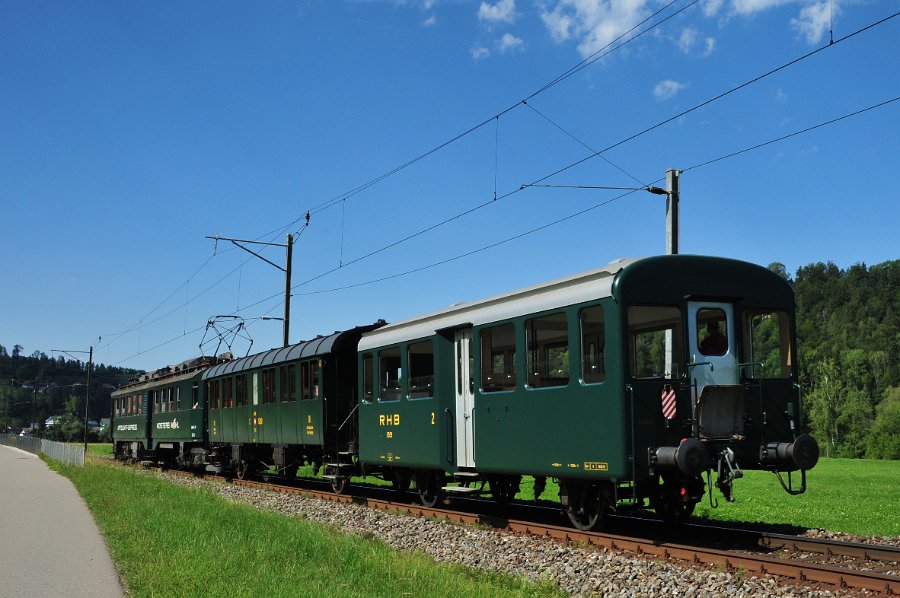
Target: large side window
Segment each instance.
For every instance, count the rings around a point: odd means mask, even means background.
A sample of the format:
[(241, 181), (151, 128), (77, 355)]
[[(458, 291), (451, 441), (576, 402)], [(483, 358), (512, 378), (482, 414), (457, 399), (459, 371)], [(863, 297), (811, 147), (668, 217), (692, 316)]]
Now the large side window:
[(586, 383), (597, 383), (605, 380), (605, 361), (604, 314), (602, 306), (595, 306), (581, 310), (580, 319), (582, 362), (582, 380)]
[(516, 389), (516, 372), (515, 365), (516, 357), (515, 330), (513, 324), (497, 326), (483, 329), (480, 334), (481, 339), (482, 387), (483, 392), (493, 392)]
[(221, 408), (229, 408), (233, 407), (233, 379), (229, 377), (222, 380), (222, 393)]
[(744, 367), (744, 375), (756, 378), (785, 378), (790, 377), (794, 361), (791, 354), (790, 329), (788, 314), (780, 310), (747, 310), (743, 315), (744, 358), (747, 362), (758, 364)]
[(568, 385), (569, 377), (569, 365), (568, 360), (569, 352), (567, 319), (566, 314), (560, 313), (533, 319), (526, 322), (526, 328), (528, 373), (528, 386), (535, 388)]
[(308, 400), (310, 397), (310, 362), (303, 362), (301, 365), (301, 394), (300, 396), (301, 400)]
[(415, 398), (434, 397), (434, 354), (432, 340), (409, 345), (408, 353), (409, 363), (409, 398)]
[(363, 402), (372, 402), (374, 399), (374, 368), (373, 370), (374, 361), (372, 353), (365, 353), (362, 358), (363, 366)]
[(633, 378), (651, 378), (672, 379), (679, 378), (683, 372), (683, 330), (681, 310), (676, 307), (660, 306), (633, 306), (628, 308), (630, 373)]
[(379, 352), (379, 369), (380, 385), (379, 400), (384, 401), (398, 400), (400, 398), (402, 374), (401, 365), (401, 351), (399, 347), (384, 349)]

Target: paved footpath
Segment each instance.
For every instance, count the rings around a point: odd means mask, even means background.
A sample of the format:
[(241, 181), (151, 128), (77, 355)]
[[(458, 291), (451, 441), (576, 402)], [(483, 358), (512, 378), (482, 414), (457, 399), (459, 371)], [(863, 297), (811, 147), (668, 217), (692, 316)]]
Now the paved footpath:
[(0, 598), (66, 598), (83, 597), (102, 598), (123, 596), (122, 589), (104, 541), (85, 503), (69, 480), (52, 471), (36, 455), (6, 446), (0, 446)]

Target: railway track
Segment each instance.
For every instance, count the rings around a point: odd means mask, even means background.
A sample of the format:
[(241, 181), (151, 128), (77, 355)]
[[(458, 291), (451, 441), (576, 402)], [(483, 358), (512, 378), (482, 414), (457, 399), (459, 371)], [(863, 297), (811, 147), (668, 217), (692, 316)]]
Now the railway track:
[[(298, 480), (289, 484), (271, 481), (243, 480), (211, 476), (205, 476), (236, 485), (362, 506), (392, 513), (445, 520), (452, 523), (487, 526), (510, 533), (550, 538), (560, 542), (630, 553), (642, 557), (718, 567), (728, 571), (742, 571), (748, 574), (767, 574), (801, 585), (858, 590), (887, 595), (900, 595), (900, 547), (847, 542), (696, 523), (683, 524), (674, 529), (647, 518), (628, 516), (612, 516), (610, 528), (629, 529), (628, 533), (585, 532), (549, 522), (560, 517), (559, 509), (520, 503), (509, 505), (518, 512), (540, 513), (533, 522), (496, 515), (496, 504), (491, 501), (454, 498), (454, 503), (467, 503), (464, 509), (434, 508), (379, 497), (395, 493), (387, 488), (353, 485), (354, 494), (334, 494), (327, 483), (313, 480)], [(669, 539), (676, 534), (685, 540), (679, 543)], [(194, 474), (172, 470), (174, 474), (190, 476)]]
[[(367, 506), (374, 509), (413, 516), (437, 518), (456, 523), (485, 525), (512, 533), (553, 538), (561, 542), (573, 543), (616, 551), (624, 551), (648, 558), (671, 560), (697, 565), (710, 565), (733, 571), (741, 570), (747, 573), (772, 575), (806, 585), (820, 585), (860, 590), (890, 595), (900, 595), (900, 548), (894, 547), (811, 538), (709, 525), (689, 524), (678, 527), (678, 534), (689, 539), (690, 543), (671, 542), (664, 537), (673, 535), (671, 529), (661, 532), (662, 526), (641, 518), (619, 517), (619, 527), (637, 527), (638, 534), (627, 535), (599, 532), (583, 532), (556, 524), (505, 518), (491, 513), (489, 502), (473, 509), (457, 510), (442, 508), (428, 508), (415, 504), (379, 498), (382, 490), (366, 488), (360, 494), (336, 494), (307, 487), (261, 481), (231, 480), (237, 485)], [(722, 536), (727, 536), (727, 544), (740, 547), (727, 549), (708, 546), (712, 537), (713, 543), (724, 544)], [(540, 509), (525, 504), (527, 509)]]

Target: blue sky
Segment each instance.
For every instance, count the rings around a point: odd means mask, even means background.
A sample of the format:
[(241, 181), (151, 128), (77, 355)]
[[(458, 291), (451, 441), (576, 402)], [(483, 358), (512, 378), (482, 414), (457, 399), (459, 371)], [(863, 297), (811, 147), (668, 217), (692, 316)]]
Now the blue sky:
[[(3, 292), (0, 344), (44, 351), (95, 347), (98, 361), (149, 370), (199, 355), (208, 319), (219, 314), (244, 317), (253, 352), (281, 344), (281, 323), (257, 318), (282, 315), (283, 275), (273, 267), (206, 235), (284, 242), (311, 209), (311, 222), (295, 244), (291, 336), (293, 342), (382, 318), (393, 321), (600, 266), (616, 258), (664, 253), (664, 200), (650, 193), (531, 187), (515, 191), (611, 145), (617, 147), (542, 181), (546, 184), (636, 187), (659, 183), (667, 168), (688, 168), (900, 96), (900, 16), (846, 39), (842, 38), (899, 11), (900, 1), (716, 0), (661, 2), (654, 0), (475, 0), (215, 2), (0, 2), (0, 276)], [(792, 271), (811, 262), (874, 263), (898, 258), (900, 101), (682, 174), (681, 252), (729, 256), (764, 265), (780, 260)], [(623, 140), (829, 43), (829, 28), (836, 43), (801, 61), (622, 144)], [(522, 104), (523, 100), (608, 44), (622, 45)], [(355, 194), (347, 194), (481, 123), (485, 125)], [(365, 259), (359, 258), (483, 204), (476, 210)], [(283, 264), (283, 250), (270, 247), (263, 255)], [(237, 338), (232, 351), (243, 355), (250, 343)]]

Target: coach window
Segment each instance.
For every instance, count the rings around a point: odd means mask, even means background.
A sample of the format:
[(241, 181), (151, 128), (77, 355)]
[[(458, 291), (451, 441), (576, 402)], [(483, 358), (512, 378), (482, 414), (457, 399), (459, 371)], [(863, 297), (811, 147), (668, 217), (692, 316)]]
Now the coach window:
[(384, 349), (379, 352), (379, 371), (380, 385), (379, 400), (384, 401), (388, 401), (399, 400), (401, 395), (401, 381), (402, 377), (401, 360), (401, 351), (399, 347)]
[(409, 398), (425, 398), (434, 396), (434, 356), (432, 340), (409, 345), (408, 353), (409, 371)]
[(787, 378), (791, 376), (793, 362), (790, 335), (790, 326), (787, 312), (779, 310), (747, 310), (743, 315), (744, 362), (757, 364), (744, 367), (743, 375), (755, 378)]
[(311, 389), (311, 399), (317, 399), (323, 396), (322, 390), (320, 384), (320, 374), (321, 360), (315, 360), (310, 363)]
[(726, 314), (723, 310), (715, 308), (705, 308), (697, 310), (696, 319), (697, 337), (696, 341), (699, 352), (704, 355), (717, 356), (724, 355), (728, 350), (728, 337), (729, 333)]
[(262, 371), (262, 404), (270, 404), (275, 402), (275, 368), (271, 368)]
[(294, 402), (296, 399), (296, 371), (295, 364), (289, 364), (291, 365), (281, 367), (281, 398), (283, 402)]
[(530, 320), (526, 323), (528, 386), (534, 388), (560, 386), (566, 386), (569, 381), (569, 367), (568, 358), (569, 352), (567, 318), (564, 312)]
[(582, 380), (586, 383), (597, 383), (605, 380), (605, 353), (604, 330), (604, 315), (602, 306), (594, 306), (582, 310), (580, 316), (581, 339), (582, 345)]
[(515, 331), (513, 323), (484, 329), (481, 332), (482, 389), (485, 393), (516, 389), (516, 371), (515, 366), (516, 356)]
[(363, 365), (362, 369), (363, 375), (363, 402), (372, 402), (374, 399), (374, 373), (373, 368), (374, 362), (372, 353), (365, 353), (362, 359)]
[(628, 310), (630, 373), (633, 378), (650, 378), (673, 379), (681, 377), (683, 370), (683, 331), (681, 310), (675, 307), (661, 306), (631, 306)]
[(310, 362), (303, 362), (301, 365), (301, 373), (300, 396), (300, 400), (308, 400), (310, 397)]
[(247, 378), (246, 374), (235, 376), (235, 407), (242, 407), (247, 405)]

